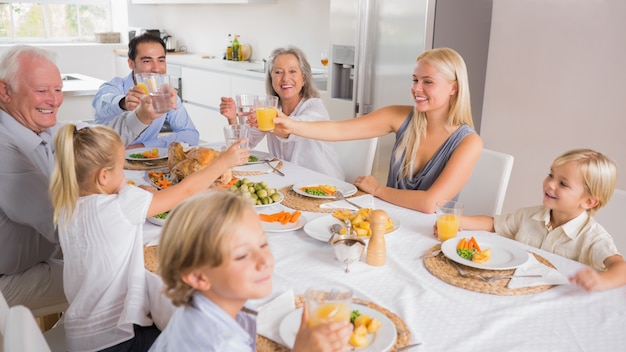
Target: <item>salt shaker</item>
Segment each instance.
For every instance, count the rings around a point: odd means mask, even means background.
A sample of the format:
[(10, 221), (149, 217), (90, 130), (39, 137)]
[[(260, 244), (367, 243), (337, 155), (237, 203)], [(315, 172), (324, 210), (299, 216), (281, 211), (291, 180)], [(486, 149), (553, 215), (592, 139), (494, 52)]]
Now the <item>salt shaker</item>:
[(373, 210), (370, 214), (370, 221), (371, 235), (367, 249), (366, 263), (373, 266), (381, 266), (385, 264), (386, 257), (385, 232), (388, 216), (384, 210), (377, 209), (379, 210)]

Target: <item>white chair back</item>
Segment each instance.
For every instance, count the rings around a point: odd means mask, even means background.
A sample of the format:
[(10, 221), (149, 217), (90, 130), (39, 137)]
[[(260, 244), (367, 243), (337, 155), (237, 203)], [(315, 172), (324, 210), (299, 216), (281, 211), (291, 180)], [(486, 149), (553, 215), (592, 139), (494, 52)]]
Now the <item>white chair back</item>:
[(594, 217), (612, 236), (618, 249), (623, 256), (626, 256), (626, 233), (624, 233), (622, 219), (626, 214), (626, 191), (622, 190), (616, 189), (607, 205), (599, 210)]
[(5, 333), (5, 329), (7, 316), (8, 315), (9, 307), (7, 302), (2, 293), (0, 291), (0, 352), (4, 351), (3, 350), (3, 337)]
[(514, 161), (513, 156), (503, 153), (487, 149), (483, 149), (470, 178), (459, 195), (459, 201), (463, 203), (464, 207), (463, 215), (488, 215), (492, 216), (500, 214), (502, 209)]
[(50, 352), (50, 349), (45, 339), (30, 310), (22, 305), (18, 305), (10, 308), (7, 317), (3, 344), (5, 352)]
[(371, 138), (369, 139), (334, 142), (333, 145), (338, 154), (340, 163), (345, 175), (345, 181), (351, 183), (359, 176), (371, 175), (374, 158), (378, 141), (378, 138)]

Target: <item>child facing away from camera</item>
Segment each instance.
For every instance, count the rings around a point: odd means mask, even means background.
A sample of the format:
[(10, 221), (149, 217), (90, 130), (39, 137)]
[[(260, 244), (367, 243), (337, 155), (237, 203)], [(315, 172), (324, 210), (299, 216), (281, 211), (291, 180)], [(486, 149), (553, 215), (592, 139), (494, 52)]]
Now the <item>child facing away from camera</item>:
[(70, 305), (64, 316), (67, 350), (147, 351), (166, 324), (175, 309), (162, 293), (163, 284), (160, 278), (144, 269), (142, 226), (146, 218), (167, 211), (189, 196), (205, 190), (230, 167), (242, 164), (246, 161), (249, 148), (238, 148), (245, 140), (240, 141), (224, 152), (211, 164), (187, 177), (178, 184), (154, 193), (127, 184), (124, 177), (125, 148), (117, 132), (105, 126), (96, 126), (79, 129), (71, 123), (61, 128), (55, 138), (55, 166), (49, 187), (54, 208), (54, 220), (58, 227), (59, 238), (64, 257), (64, 291)]
[[(254, 317), (241, 310), (248, 299), (262, 298), (271, 293), (274, 262), (265, 234), (257, 214), (246, 199), (231, 192), (224, 191), (199, 194), (182, 203), (171, 212), (161, 234), (158, 253), (158, 268), (165, 285), (165, 293), (177, 307), (169, 323), (149, 351), (206, 351), (253, 352), (256, 346), (256, 322)], [(297, 336), (293, 351), (330, 351), (343, 352), (349, 349), (348, 342), (352, 328), (349, 322), (334, 322), (311, 327), (306, 324), (307, 314), (305, 310)]]
[(576, 273), (570, 280), (587, 291), (600, 291), (626, 285), (626, 263), (617, 248), (611, 236), (593, 217), (596, 211), (607, 204), (614, 190), (617, 178), (617, 169), (613, 160), (598, 152), (588, 149), (577, 149), (566, 152), (555, 159), (552, 164), (548, 175), (543, 182), (543, 205), (519, 209), (512, 214), (495, 216), (461, 216), (460, 228), (467, 230), (481, 230), (495, 232), (501, 235), (582, 263), (591, 266)]

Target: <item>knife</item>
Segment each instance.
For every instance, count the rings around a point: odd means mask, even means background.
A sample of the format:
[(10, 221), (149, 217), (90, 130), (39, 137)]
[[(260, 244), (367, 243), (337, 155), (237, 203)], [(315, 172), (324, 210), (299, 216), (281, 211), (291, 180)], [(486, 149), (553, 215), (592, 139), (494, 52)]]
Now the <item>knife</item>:
[(271, 164), (269, 160), (265, 160), (265, 163), (272, 168), (273, 172), (275, 172), (279, 174), (281, 176), (285, 176), (285, 174), (276, 168)]

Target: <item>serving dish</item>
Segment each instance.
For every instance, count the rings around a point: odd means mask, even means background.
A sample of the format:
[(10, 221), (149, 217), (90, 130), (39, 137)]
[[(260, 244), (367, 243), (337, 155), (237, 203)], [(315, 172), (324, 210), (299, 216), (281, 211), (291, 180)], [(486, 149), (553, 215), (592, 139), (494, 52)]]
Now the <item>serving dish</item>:
[[(304, 227), (304, 232), (309, 236), (315, 239), (320, 241), (327, 242), (331, 235), (329, 228), (334, 224), (346, 225), (342, 221), (338, 219), (331, 215), (325, 215), (309, 221), (308, 221)], [(392, 220), (394, 226), (392, 230), (386, 233), (387, 236), (395, 232), (399, 229), (401, 225), (399, 220)], [(366, 240), (370, 238), (370, 236), (359, 236), (359, 238)]]

